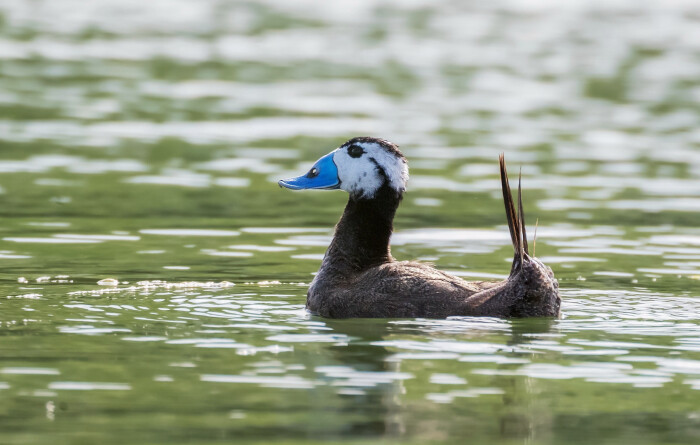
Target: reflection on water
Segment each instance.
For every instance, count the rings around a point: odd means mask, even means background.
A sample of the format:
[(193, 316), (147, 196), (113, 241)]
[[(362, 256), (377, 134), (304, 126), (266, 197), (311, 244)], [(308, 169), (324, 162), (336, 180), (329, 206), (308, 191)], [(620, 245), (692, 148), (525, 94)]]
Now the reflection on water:
[[(240, 1), (0, 1), (0, 344), (0, 443), (215, 443), (244, 442), (326, 443), (341, 439), (371, 443), (384, 438), (401, 442), (552, 443), (696, 443), (699, 435), (700, 345), (700, 185), (700, 113), (700, 10), (694, 2), (518, 1), (479, 4), (454, 1)], [(397, 142), (410, 160), (412, 180), (396, 221), (392, 252), (400, 259), (419, 258), (467, 279), (499, 279), (507, 273), (511, 256), (495, 160), (503, 150), (512, 168), (522, 167), (528, 223), (538, 222), (536, 252), (554, 269), (562, 287), (562, 320), (505, 320), (456, 317), (446, 320), (322, 320), (304, 312), (305, 291), (327, 246), (345, 199), (341, 193), (279, 191), (276, 180), (307, 170), (311, 162), (351, 136), (371, 133)]]

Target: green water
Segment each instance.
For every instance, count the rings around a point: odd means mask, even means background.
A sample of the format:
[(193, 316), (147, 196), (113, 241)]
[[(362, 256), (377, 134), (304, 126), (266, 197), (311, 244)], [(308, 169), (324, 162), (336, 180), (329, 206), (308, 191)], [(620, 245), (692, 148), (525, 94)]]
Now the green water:
[[(692, 2), (514, 1), (496, 4), (452, 1), (241, 1), (0, 1), (0, 444), (316, 443), (692, 444), (700, 442), (700, 92), (700, 10)], [(305, 294), (346, 200), (342, 192), (295, 193), (277, 188), (276, 179), (305, 172), (314, 161), (350, 137), (367, 133), (397, 142), (409, 159), (412, 180), (396, 221), (393, 252), (398, 259), (421, 259), (469, 279), (499, 279), (507, 274), (511, 253), (498, 181), (497, 156), (503, 150), (513, 173), (522, 165), (525, 207), (532, 236), (538, 218), (536, 252), (559, 277), (563, 300), (561, 320), (324, 320), (304, 312)]]

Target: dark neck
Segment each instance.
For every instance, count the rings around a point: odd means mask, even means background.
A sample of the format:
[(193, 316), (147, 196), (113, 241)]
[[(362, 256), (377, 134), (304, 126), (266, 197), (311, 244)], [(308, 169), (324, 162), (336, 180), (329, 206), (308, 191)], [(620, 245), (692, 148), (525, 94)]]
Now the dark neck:
[(389, 243), (393, 228), (393, 218), (403, 196), (388, 186), (383, 185), (372, 199), (366, 199), (350, 197), (343, 214), (336, 228), (334, 237), (324, 260), (341, 271), (357, 271), (386, 262), (393, 261), (390, 251)]

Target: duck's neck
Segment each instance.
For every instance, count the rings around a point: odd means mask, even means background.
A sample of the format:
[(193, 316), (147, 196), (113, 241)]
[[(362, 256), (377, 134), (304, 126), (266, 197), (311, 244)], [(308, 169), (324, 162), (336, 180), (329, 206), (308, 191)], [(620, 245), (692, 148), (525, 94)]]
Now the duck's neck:
[(389, 243), (393, 228), (393, 220), (397, 209), (401, 201), (402, 195), (390, 187), (385, 185), (379, 189), (372, 199), (350, 197), (343, 214), (336, 228), (333, 240), (326, 254), (324, 262), (341, 272), (350, 272), (362, 270), (369, 267), (386, 262), (393, 261), (390, 251)]

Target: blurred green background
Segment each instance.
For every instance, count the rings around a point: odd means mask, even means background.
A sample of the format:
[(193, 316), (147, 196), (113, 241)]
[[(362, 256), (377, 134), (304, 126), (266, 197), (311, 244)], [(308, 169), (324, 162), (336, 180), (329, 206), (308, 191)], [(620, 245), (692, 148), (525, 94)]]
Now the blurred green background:
[[(506, 443), (692, 444), (700, 441), (700, 125), (700, 4), (693, 1), (537, 1), (247, 0), (0, 0), (0, 443), (154, 443)], [(489, 319), (328, 321), (304, 312), (306, 288), (318, 266), (347, 198), (340, 192), (295, 193), (277, 188), (277, 179), (302, 173), (319, 157), (358, 134), (379, 136), (397, 143), (409, 160), (412, 178), (396, 220), (393, 253), (399, 259), (420, 259), (469, 279), (503, 278), (512, 258), (498, 182), (497, 155), (504, 151), (513, 175), (521, 167), (528, 225), (538, 222), (537, 255), (553, 268), (562, 289), (563, 319), (511, 321)]]

